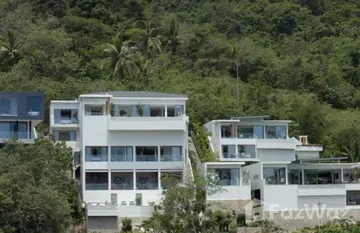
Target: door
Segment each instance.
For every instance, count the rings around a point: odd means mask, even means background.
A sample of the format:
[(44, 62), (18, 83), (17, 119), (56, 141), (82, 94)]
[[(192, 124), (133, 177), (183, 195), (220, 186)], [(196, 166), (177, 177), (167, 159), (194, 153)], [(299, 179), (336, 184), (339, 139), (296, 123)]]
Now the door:
[(111, 204), (112, 204), (116, 205), (117, 203), (117, 194), (116, 193), (112, 193), (111, 196)]

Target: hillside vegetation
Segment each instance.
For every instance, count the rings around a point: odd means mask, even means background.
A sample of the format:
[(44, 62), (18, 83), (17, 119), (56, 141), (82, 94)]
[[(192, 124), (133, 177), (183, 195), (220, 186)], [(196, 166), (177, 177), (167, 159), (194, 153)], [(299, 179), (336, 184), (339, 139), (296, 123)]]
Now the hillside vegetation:
[(292, 119), (291, 136), (309, 135), (310, 142), (325, 144), (325, 156), (349, 154), (353, 162), (358, 160), (360, 137), (359, 112), (357, 108), (360, 102), (360, 1), (354, 0), (196, 0), (1, 0), (0, 7), (1, 58), (0, 63), (0, 90), (17, 91), (41, 91), (46, 93), (48, 104), (51, 99), (74, 99), (81, 93), (114, 90), (143, 90), (185, 94), (189, 96), (188, 111), (192, 122), (202, 124), (209, 120), (239, 115), (262, 114), (271, 115), (273, 119)]

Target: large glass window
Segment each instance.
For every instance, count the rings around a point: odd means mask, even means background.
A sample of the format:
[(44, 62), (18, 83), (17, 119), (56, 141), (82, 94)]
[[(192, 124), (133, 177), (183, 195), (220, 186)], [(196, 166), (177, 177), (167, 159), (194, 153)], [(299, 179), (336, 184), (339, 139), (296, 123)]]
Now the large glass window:
[(344, 169), (343, 172), (343, 181), (347, 183), (353, 183), (357, 182), (356, 177), (356, 175), (354, 169)]
[(85, 104), (85, 115), (90, 116), (88, 115), (92, 116), (96, 116), (103, 115), (106, 113), (104, 113), (104, 109), (105, 105), (91, 105), (87, 104), (86, 106)]
[(57, 124), (77, 124), (78, 122), (78, 110), (76, 109), (55, 109), (54, 112), (54, 122)]
[(263, 139), (264, 137), (264, 126), (254, 126), (254, 137), (259, 139)]
[(178, 171), (180, 172), (161, 172), (161, 185), (162, 189), (167, 189), (176, 185), (182, 183), (182, 172)]
[(114, 190), (132, 190), (134, 189), (133, 180), (133, 172), (112, 172), (111, 175), (111, 189)]
[(155, 146), (137, 146), (136, 149), (136, 161), (142, 161), (151, 162), (158, 161), (158, 148)]
[(108, 190), (108, 173), (106, 172), (86, 172), (86, 178), (85, 176), (86, 184), (85, 186), (86, 190)]
[(235, 145), (222, 145), (222, 154), (223, 158), (236, 158), (236, 153), (235, 149), (236, 151)]
[(160, 160), (163, 161), (181, 161), (182, 159), (182, 147), (180, 146), (161, 146), (160, 149)]
[(237, 132), (238, 138), (254, 138), (254, 127), (252, 126), (246, 126), (238, 125), (237, 128)]
[(42, 97), (38, 96), (28, 96), (27, 99), (27, 114), (30, 116), (36, 116), (40, 115), (41, 110), (42, 106)]
[(158, 189), (158, 172), (136, 172), (136, 189), (139, 190), (154, 190)]
[(304, 169), (304, 173), (305, 184), (337, 184), (341, 183), (341, 171), (340, 169), (328, 170)]
[(233, 131), (233, 125), (221, 125), (221, 137), (224, 138), (234, 138), (235, 136), (234, 132)]
[(217, 182), (220, 186), (236, 186), (240, 185), (240, 170), (239, 168), (235, 168), (221, 169), (215, 168), (217, 169), (208, 169), (208, 173), (209, 175), (214, 174), (216, 178)]
[(18, 101), (16, 97), (12, 96), (0, 96), (0, 115), (5, 116), (17, 116), (18, 114)]
[(107, 147), (95, 146), (86, 146), (85, 149), (86, 162), (99, 162), (108, 161), (108, 149)]
[(76, 131), (74, 130), (68, 131), (63, 130), (59, 131), (54, 131), (55, 140), (58, 141), (76, 141)]
[(256, 157), (255, 146), (256, 145), (238, 145), (238, 149), (239, 157), (242, 158), (254, 158)]
[(28, 131), (28, 126), (27, 122), (0, 122), (0, 138), (10, 139), (12, 138), (27, 139), (28, 137), (29, 132)]
[(271, 139), (286, 139), (287, 137), (286, 126), (266, 126), (266, 138)]
[(111, 161), (133, 161), (133, 147), (131, 146), (115, 146), (111, 147)]
[(184, 105), (168, 105), (167, 108), (167, 115), (168, 117), (172, 117), (183, 116), (181, 115), (185, 114)]
[(285, 168), (279, 168), (269, 167), (265, 167), (263, 170), (263, 179), (264, 179), (266, 184), (270, 185), (277, 184), (284, 184), (286, 183), (286, 179)]
[(300, 169), (288, 169), (288, 183), (291, 184), (303, 184), (302, 179), (302, 170)]

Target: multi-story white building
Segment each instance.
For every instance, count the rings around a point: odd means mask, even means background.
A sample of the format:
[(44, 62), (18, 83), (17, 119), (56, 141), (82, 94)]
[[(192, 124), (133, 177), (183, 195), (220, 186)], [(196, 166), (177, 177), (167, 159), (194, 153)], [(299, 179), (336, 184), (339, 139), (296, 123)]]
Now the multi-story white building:
[[(81, 94), (77, 100), (71, 101), (57, 100), (51, 101), (50, 118), (51, 130), (57, 141), (66, 141), (67, 145), (73, 148), (75, 156), (80, 163), (80, 170), (76, 172), (81, 181), (83, 201), (89, 202), (87, 212), (88, 216), (111, 216), (142, 217), (151, 215), (152, 211), (151, 205), (160, 201), (162, 192), (170, 184), (168, 178), (163, 178), (170, 176), (180, 181), (184, 178), (184, 173), (190, 166), (188, 156), (188, 125), (189, 119), (186, 115), (186, 96), (180, 95), (145, 92), (133, 92), (120, 91), (103, 93)], [(95, 202), (101, 205), (93, 206)]]
[[(306, 136), (300, 136), (299, 140), (288, 136), (288, 126), (291, 121), (281, 120), (266, 120), (267, 116), (257, 116), (253, 117), (240, 117), (227, 120), (215, 120), (208, 123), (204, 126), (210, 133), (209, 144), (221, 163), (211, 163), (205, 164), (207, 172), (216, 172), (228, 193), (216, 195), (215, 200), (222, 200), (226, 197), (240, 199), (252, 196), (261, 201), (264, 211), (295, 210), (310, 208), (314, 205), (324, 208), (354, 208), (354, 205), (360, 205), (360, 186), (355, 169), (360, 166), (360, 163), (342, 163), (342, 158), (321, 159), (319, 153), (323, 150), (322, 146), (309, 144)], [(251, 196), (249, 189), (241, 187), (241, 182), (251, 184)], [(253, 164), (244, 166), (245, 162), (250, 162)]]

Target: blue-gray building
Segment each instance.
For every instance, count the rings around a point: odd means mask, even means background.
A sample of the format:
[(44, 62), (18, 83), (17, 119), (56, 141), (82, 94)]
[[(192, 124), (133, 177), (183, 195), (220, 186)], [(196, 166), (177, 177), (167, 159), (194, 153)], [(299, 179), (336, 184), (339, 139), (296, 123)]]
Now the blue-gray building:
[(34, 139), (38, 137), (35, 127), (44, 120), (44, 94), (36, 92), (0, 92), (0, 143), (3, 143), (12, 138), (16, 138), (25, 143), (30, 143), (34, 141)]

